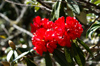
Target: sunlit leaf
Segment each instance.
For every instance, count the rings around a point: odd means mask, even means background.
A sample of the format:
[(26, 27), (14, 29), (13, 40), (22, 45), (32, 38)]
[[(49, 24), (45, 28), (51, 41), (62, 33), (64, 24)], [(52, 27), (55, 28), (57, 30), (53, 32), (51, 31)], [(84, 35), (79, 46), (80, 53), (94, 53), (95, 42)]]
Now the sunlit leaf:
[(5, 39), (7, 37), (3, 35), (0, 35), (0, 39), (1, 38)]
[(41, 7), (35, 7), (35, 12), (37, 12), (40, 8)]
[(91, 0), (91, 3), (98, 4), (100, 3), (100, 0)]
[[(58, 2), (54, 3), (53, 7), (51, 8), (53, 8), (52, 13), (53, 17), (52, 20), (54, 20), (56, 18), (57, 19), (62, 16), (65, 16), (64, 7), (65, 4), (61, 2), (57, 1)], [(61, 1), (62, 1), (63, 0), (61, 0)]]
[(14, 50), (14, 57), (17, 58), (18, 57), (18, 53)]
[(87, 30), (86, 37), (90, 36), (88, 37), (91, 38), (92, 38), (93, 33), (98, 29), (100, 28), (100, 22), (96, 22)]
[(7, 61), (9, 62), (13, 55), (13, 50), (9, 51), (9, 53), (7, 55)]
[(72, 9), (73, 12), (77, 14), (80, 14), (80, 9), (78, 5), (77, 0), (64, 0), (69, 3), (66, 4), (68, 5), (70, 9)]

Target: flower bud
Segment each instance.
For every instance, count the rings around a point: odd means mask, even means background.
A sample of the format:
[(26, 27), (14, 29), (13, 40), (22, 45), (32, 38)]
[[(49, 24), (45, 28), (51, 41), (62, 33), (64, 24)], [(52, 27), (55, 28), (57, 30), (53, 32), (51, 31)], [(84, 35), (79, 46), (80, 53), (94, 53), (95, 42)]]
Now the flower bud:
[(9, 39), (8, 43), (10, 47), (14, 50), (16, 49), (15, 44), (10, 40)]

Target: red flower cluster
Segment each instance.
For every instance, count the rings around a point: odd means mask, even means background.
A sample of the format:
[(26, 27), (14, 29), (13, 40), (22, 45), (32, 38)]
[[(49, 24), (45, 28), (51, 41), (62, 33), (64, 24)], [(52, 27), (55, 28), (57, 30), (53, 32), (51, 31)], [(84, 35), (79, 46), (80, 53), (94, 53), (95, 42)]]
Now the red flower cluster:
[(31, 24), (31, 31), (33, 34), (32, 41), (32, 45), (33, 43), (34, 47), (33, 49), (37, 51), (38, 54), (42, 55), (44, 51), (45, 52), (49, 51), (51, 54), (54, 50), (55, 49), (56, 49), (58, 43), (60, 46), (64, 46), (71, 47), (71, 40), (73, 40), (80, 37), (82, 32), (83, 32), (83, 29), (81, 24), (79, 24), (79, 22), (73, 17), (68, 16), (66, 19), (66, 22), (64, 17), (57, 18), (59, 19), (54, 22), (48, 20), (50, 19), (43, 18), (42, 20), (38, 15), (37, 17), (33, 19), (33, 22), (35, 23)]

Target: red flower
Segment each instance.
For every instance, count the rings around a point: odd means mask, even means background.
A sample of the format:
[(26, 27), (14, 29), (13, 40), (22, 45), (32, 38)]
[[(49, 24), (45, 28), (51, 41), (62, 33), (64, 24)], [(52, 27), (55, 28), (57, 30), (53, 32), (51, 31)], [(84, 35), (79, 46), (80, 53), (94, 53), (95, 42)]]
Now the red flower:
[(65, 19), (66, 18), (62, 17), (58, 18), (54, 23), (51, 21), (50, 21), (46, 18), (41, 19), (38, 15), (37, 17), (33, 19), (33, 22), (35, 23), (31, 24), (31, 29), (32, 27), (31, 32), (33, 33), (32, 42), (33, 46), (34, 44), (34, 48), (32, 49), (36, 50), (37, 53), (41, 55), (42, 55), (44, 51), (45, 52), (49, 51), (51, 53), (57, 48), (57, 44), (61, 45), (59, 46), (64, 46), (71, 47), (71, 40), (73, 40), (80, 37), (82, 32), (83, 32), (83, 29), (81, 24), (73, 17), (68, 16), (66, 19), (66, 22)]
[(57, 42), (54, 38), (55, 35), (53, 34), (55, 34), (53, 30), (50, 29), (46, 30), (45, 28), (41, 28), (37, 30), (36, 31), (33, 35), (32, 39), (32, 43), (34, 46), (34, 48), (32, 49), (36, 50), (37, 53), (41, 55), (44, 54), (42, 53), (47, 51), (48, 50), (51, 54), (54, 50), (55, 48), (56, 50), (57, 44), (56, 46)]
[(38, 16), (34, 18), (33, 21), (35, 23), (31, 24), (33, 23), (29, 24), (31, 25), (31, 31), (32, 33), (36, 31), (37, 29), (44, 28), (46, 29), (54, 27), (53, 26), (53, 22), (48, 20), (49, 19), (45, 18), (41, 19), (40, 16)]
[(34, 18), (33, 21), (35, 23), (32, 24), (31, 22), (31, 31), (32, 33), (35, 32), (39, 27), (40, 29), (41, 24), (41, 20), (40, 16), (38, 16)]
[(83, 31), (82, 25), (80, 24), (79, 23), (74, 17), (70, 17), (70, 16), (66, 18), (66, 28), (67, 32), (71, 39), (73, 39), (73, 40), (77, 38), (80, 38), (81, 34)]

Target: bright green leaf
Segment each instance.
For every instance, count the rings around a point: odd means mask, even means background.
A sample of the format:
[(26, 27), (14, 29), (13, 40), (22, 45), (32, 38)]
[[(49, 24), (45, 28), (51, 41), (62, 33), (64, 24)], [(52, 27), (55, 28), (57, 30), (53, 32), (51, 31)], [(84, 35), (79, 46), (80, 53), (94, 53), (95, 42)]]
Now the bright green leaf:
[(41, 7), (35, 7), (35, 12), (37, 12), (40, 8)]
[(100, 4), (100, 0), (96, 0), (98, 1), (94, 2), (94, 4)]

